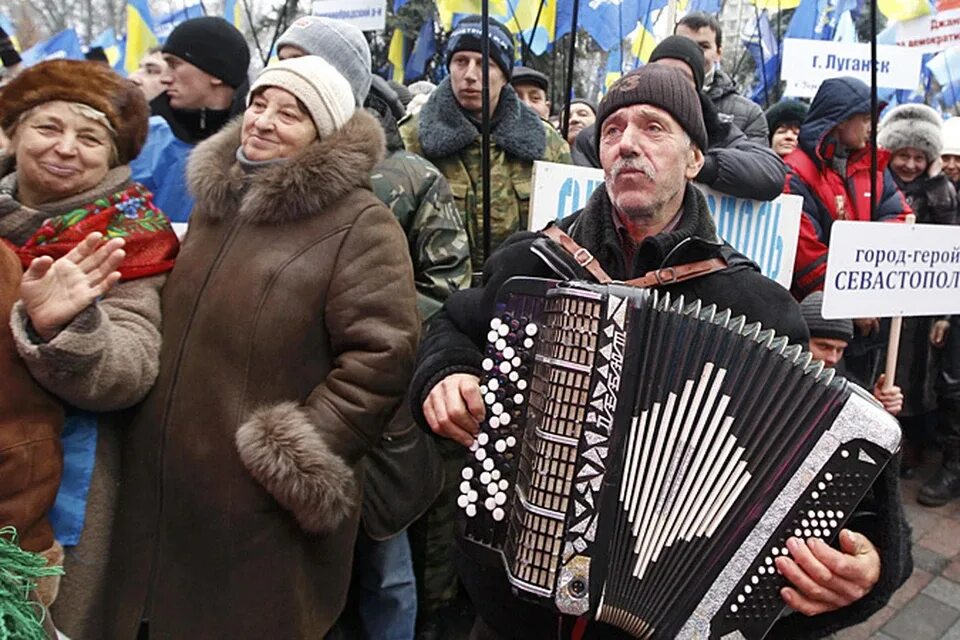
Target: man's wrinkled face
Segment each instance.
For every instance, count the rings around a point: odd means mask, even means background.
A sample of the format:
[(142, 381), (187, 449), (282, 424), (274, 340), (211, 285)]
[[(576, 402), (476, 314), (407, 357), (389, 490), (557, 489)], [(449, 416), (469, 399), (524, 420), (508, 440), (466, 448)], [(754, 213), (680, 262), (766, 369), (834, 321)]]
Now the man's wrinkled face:
[[(482, 57), (479, 52), (467, 51), (458, 51), (451, 58), (449, 68), (452, 88), (456, 99), (460, 106), (478, 120), (482, 117)], [(500, 67), (491, 61), (489, 65), (489, 111), (491, 115), (495, 112), (502, 90), (506, 83), (506, 78)]]
[(835, 368), (842, 358), (845, 349), (848, 343), (841, 339), (817, 337), (811, 337), (809, 344), (809, 350), (815, 358), (824, 362), (828, 367)]
[(695, 178), (703, 163), (703, 155), (691, 142), (689, 137), (676, 120), (665, 110), (646, 104), (634, 104), (620, 108), (605, 119), (601, 127), (599, 152), (608, 194), (613, 205), (621, 215), (645, 224), (655, 223), (665, 214), (673, 215), (677, 212), (664, 212), (664, 206), (684, 191), (687, 180)]
[(676, 26), (675, 34), (691, 39), (698, 44), (703, 52), (705, 60), (704, 70), (707, 74), (719, 63), (722, 53), (722, 49), (718, 47), (716, 41), (717, 39), (715, 31), (709, 27), (704, 27), (694, 30), (683, 24)]
[(538, 86), (529, 84), (514, 84), (514, 88), (518, 95), (521, 101), (533, 109), (541, 118), (545, 120), (549, 119), (550, 113), (550, 103), (547, 99), (546, 92)]

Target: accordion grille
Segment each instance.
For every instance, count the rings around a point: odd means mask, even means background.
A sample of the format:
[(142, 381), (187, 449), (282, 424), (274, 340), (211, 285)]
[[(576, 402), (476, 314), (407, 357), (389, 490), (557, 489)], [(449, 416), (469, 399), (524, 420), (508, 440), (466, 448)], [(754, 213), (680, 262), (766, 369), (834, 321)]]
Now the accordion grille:
[(594, 296), (573, 296), (569, 295), (548, 297), (544, 306), (542, 330), (530, 387), (528, 426), (524, 434), (505, 554), (512, 577), (536, 592), (550, 594), (555, 584), (580, 434), (587, 406), (587, 397), (602, 310), (601, 300)]

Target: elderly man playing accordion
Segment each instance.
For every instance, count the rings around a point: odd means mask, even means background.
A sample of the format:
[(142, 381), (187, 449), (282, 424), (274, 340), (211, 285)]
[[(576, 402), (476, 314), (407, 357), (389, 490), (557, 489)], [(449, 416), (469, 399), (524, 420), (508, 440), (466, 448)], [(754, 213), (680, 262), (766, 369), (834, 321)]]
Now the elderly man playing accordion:
[[(562, 270), (581, 280), (592, 280), (597, 265), (615, 281), (624, 281), (672, 267), (719, 258), (723, 262), (702, 276), (654, 285), (660, 290), (730, 310), (804, 346), (809, 337), (798, 306), (786, 290), (762, 275), (756, 265), (719, 240), (704, 197), (690, 182), (701, 168), (707, 139), (700, 103), (690, 82), (677, 70), (653, 63), (625, 76), (613, 85), (598, 109), (597, 142), (607, 188), (597, 190), (584, 208), (558, 224), (574, 249), (581, 247), (594, 257), (592, 264), (570, 258)], [(819, 637), (864, 620), (881, 608), (912, 571), (909, 530), (901, 508), (894, 462), (879, 476), (833, 547), (814, 537), (790, 537), (785, 544), (790, 553), (776, 558), (775, 566), (789, 584), (778, 591), (788, 609), (771, 631), (771, 637)], [(481, 388), (483, 350), (498, 288), (513, 276), (565, 279), (534, 246), (545, 233), (519, 232), (491, 257), (484, 270), (482, 287), (453, 294), (431, 324), (421, 346), (411, 392), (415, 413), (434, 433), (471, 447), (486, 413)], [(525, 602), (511, 591), (502, 566), (487, 566), (474, 560), (466, 543), (461, 550), (460, 572), (479, 613), (471, 638), (618, 638), (630, 635), (605, 624), (563, 615)]]

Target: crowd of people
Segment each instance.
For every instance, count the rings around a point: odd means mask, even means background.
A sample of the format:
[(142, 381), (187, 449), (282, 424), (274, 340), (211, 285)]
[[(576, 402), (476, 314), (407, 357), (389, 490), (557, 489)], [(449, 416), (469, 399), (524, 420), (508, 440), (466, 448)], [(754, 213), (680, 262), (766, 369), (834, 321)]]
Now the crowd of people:
[[(904, 449), (880, 476), (835, 546), (792, 537), (775, 565), (789, 583), (780, 593), (790, 612), (777, 621), (772, 637), (823, 637), (879, 611), (911, 573), (910, 536), (897, 487), (936, 448), (943, 462), (919, 492), (920, 503), (936, 507), (960, 496), (960, 316), (906, 318), (894, 381), (881, 372), (890, 328), (882, 318), (824, 319), (822, 292), (834, 220), (958, 225), (960, 118), (946, 120), (925, 104), (897, 105), (879, 120), (877, 174), (872, 174), (870, 87), (851, 77), (826, 80), (810, 103), (785, 99), (764, 112), (743, 96), (721, 68), (722, 30), (714, 16), (692, 12), (654, 49), (647, 64), (617, 80), (600, 100), (571, 99), (564, 138), (545, 74), (515, 64), (514, 36), (499, 22), (468, 16), (454, 27), (444, 51), (445, 80), (402, 86), (373, 74), (367, 37), (348, 23), (310, 15), (296, 20), (277, 38), (277, 60), (251, 79), (249, 47), (242, 34), (222, 18), (185, 20), (126, 80), (99, 61), (54, 60), (23, 68), (8, 42), (0, 41), (0, 58), (7, 69), (0, 96), (0, 525), (16, 527), (15, 545), (42, 558), (19, 617), (30, 638), (363, 638), (395, 640), (450, 638), (449, 613), (463, 587), (477, 615), (470, 639), (621, 638), (623, 631), (532, 605), (512, 593), (502, 568), (485, 566), (457, 541), (456, 497), (463, 460), (486, 414), (480, 388), (483, 352), (496, 292), (513, 275), (592, 280), (595, 266), (620, 282), (710, 258), (723, 268), (658, 288), (726, 308), (783, 335), (867, 390), (903, 427)], [(803, 199), (796, 263), (789, 291), (761, 274), (758, 266), (721, 241), (699, 184), (732, 196), (768, 200), (789, 192)], [(543, 233), (528, 226), (535, 161), (596, 166), (606, 178), (581, 210), (556, 225), (580, 252), (543, 258)], [(489, 193), (483, 193), (483, 109), (489, 116)], [(483, 44), (489, 44), (489, 102), (483, 102)], [(882, 189), (871, 209), (871, 183)]]

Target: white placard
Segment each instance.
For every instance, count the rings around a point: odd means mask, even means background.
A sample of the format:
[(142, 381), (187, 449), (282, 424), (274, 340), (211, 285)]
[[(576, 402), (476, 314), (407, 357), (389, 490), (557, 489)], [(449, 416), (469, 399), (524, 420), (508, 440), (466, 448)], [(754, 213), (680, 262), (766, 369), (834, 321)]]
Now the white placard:
[(824, 291), (823, 316), (827, 318), (859, 318), (942, 315), (960, 312), (960, 227), (922, 224), (909, 225), (887, 222), (838, 221), (832, 225)]
[(944, 11), (902, 22), (897, 24), (896, 41), (898, 46), (911, 48), (922, 53), (934, 53), (960, 44), (960, 9)]
[[(704, 194), (720, 235), (739, 251), (758, 264), (763, 273), (786, 288), (790, 286), (797, 247), (802, 205), (802, 197), (794, 195), (783, 195), (772, 201), (762, 201), (738, 198), (696, 184)], [(603, 171), (598, 169), (536, 161), (534, 165), (529, 221), (529, 230), (540, 230), (551, 221), (561, 219), (582, 208), (595, 189), (603, 186)]]
[(385, 29), (386, 7), (386, 0), (313, 0), (311, 14), (344, 21), (354, 25), (362, 31), (381, 31)]
[[(870, 85), (871, 53), (869, 44), (797, 39), (789, 38), (783, 42), (783, 62), (781, 76), (784, 80), (819, 85), (826, 79), (851, 75)], [(877, 50), (877, 82), (879, 87), (895, 89), (916, 89), (921, 69), (922, 55), (919, 50), (889, 45), (878, 45)]]

